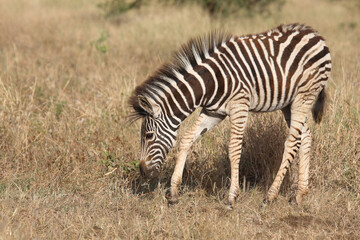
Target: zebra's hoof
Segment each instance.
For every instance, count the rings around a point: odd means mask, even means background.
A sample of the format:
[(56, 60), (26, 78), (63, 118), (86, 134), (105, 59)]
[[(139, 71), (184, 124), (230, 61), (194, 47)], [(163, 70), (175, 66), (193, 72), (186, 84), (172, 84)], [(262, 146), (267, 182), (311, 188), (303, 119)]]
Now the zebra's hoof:
[(234, 202), (235, 204), (235, 199), (228, 199), (228, 200), (225, 204), (225, 208), (228, 210), (233, 210)]
[(178, 198), (172, 198), (174, 197), (168, 199), (168, 204), (171, 205), (177, 204), (179, 202)]
[(230, 204), (225, 204), (225, 209), (231, 211), (233, 210), (233, 206)]
[(179, 199), (178, 194), (171, 194), (169, 191), (166, 195), (166, 199), (167, 199), (169, 205), (172, 205), (178, 203)]

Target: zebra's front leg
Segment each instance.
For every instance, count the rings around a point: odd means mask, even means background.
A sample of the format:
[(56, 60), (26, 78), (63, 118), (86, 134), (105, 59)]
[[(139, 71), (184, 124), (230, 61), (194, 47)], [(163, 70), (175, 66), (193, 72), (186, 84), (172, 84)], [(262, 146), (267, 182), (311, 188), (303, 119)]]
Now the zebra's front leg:
[(213, 114), (206, 111), (207, 110), (202, 110), (199, 117), (193, 127), (185, 133), (180, 142), (180, 151), (177, 157), (175, 169), (171, 179), (170, 195), (168, 199), (169, 203), (173, 204), (178, 201), (178, 188), (181, 183), (182, 179), (183, 172), (186, 160), (187, 155), (190, 148), (197, 138), (209, 130), (222, 121), (226, 117), (223, 115)]
[(239, 193), (239, 165), (242, 147), (243, 137), (246, 124), (248, 117), (248, 113), (249, 105), (247, 101), (233, 104), (231, 107), (230, 114), (231, 127), (229, 149), (229, 156), (231, 168), (231, 181), (228, 200), (228, 208), (233, 209), (234, 204), (237, 197)]

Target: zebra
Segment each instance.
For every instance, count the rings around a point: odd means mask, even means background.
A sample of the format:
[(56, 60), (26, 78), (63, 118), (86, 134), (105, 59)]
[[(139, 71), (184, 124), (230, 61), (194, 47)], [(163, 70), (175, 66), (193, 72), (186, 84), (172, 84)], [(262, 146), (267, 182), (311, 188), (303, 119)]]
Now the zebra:
[(227, 205), (231, 210), (239, 193), (239, 165), (244, 132), (249, 112), (266, 112), (282, 110), (289, 129), (281, 164), (276, 176), (265, 197), (264, 203), (270, 203), (277, 198), (280, 186), (287, 171), (296, 155), (299, 154), (298, 188), (296, 192), (295, 203), (300, 204), (308, 190), (311, 137), (307, 119), (311, 111), (316, 124), (320, 122), (322, 118), (326, 96), (325, 88), (331, 71), (331, 59), (329, 49), (326, 45), (324, 38), (309, 26), (296, 24), (282, 25), (263, 33), (250, 35), (236, 36), (220, 31), (216, 31), (190, 40), (175, 53), (172, 59), (161, 67), (143, 83), (136, 87), (129, 101), (135, 120), (141, 118), (141, 153), (139, 165), (141, 174), (148, 178), (157, 178), (166, 156), (175, 143), (178, 129), (183, 120), (198, 108), (202, 108), (196, 123), (185, 133), (180, 142), (175, 168), (171, 180), (170, 193), (168, 199), (169, 203), (176, 203), (178, 199), (178, 189), (180, 185), (188, 151), (196, 139), (222, 121), (225, 117), (229, 116), (231, 127), (228, 153), (231, 167), (230, 187), (227, 201)]

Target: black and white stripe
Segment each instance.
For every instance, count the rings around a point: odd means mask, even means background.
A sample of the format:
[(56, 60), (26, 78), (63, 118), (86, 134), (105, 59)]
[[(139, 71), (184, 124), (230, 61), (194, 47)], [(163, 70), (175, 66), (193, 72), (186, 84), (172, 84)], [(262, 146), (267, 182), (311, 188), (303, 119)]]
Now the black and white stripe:
[[(325, 94), (324, 90), (331, 71), (331, 59), (329, 50), (321, 36), (311, 28), (303, 25), (283, 25), (264, 33), (238, 37), (216, 32), (203, 37), (191, 40), (176, 53), (174, 59), (162, 67), (146, 81), (136, 88), (130, 102), (138, 117), (143, 117), (142, 134), (142, 151), (140, 166), (143, 173), (148, 176), (157, 176), (168, 151), (174, 144), (179, 126), (183, 120), (199, 107), (204, 108), (195, 126), (184, 137), (180, 146), (180, 152), (172, 180), (172, 197), (177, 195), (177, 187), (181, 178), (187, 152), (192, 143), (202, 134), (214, 126), (228, 115), (232, 123), (232, 138), (229, 147), (230, 160), (232, 164), (232, 180), (229, 197), (229, 204), (233, 203), (238, 191), (237, 173), (241, 150), (242, 137), (249, 111), (264, 112), (282, 109), (290, 127), (289, 137), (286, 142), (282, 165), (272, 187), (269, 191), (267, 200), (272, 201), (276, 196), (284, 174), (298, 151), (303, 158), (309, 160), (308, 153), (304, 154), (302, 146), (309, 145), (309, 141), (302, 143), (300, 139), (308, 139), (307, 116), (314, 104), (321, 107), (314, 108), (315, 120), (319, 119)], [(298, 195), (303, 195), (307, 188), (307, 178), (298, 180), (306, 183)], [(154, 133), (151, 140), (145, 137), (148, 132)], [(304, 167), (306, 173), (301, 175), (306, 178), (308, 167)]]

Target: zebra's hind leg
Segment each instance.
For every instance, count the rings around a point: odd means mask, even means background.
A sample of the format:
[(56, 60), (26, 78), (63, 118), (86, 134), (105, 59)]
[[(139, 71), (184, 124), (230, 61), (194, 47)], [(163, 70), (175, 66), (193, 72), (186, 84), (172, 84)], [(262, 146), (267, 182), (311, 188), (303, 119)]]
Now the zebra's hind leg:
[[(315, 100), (311, 97), (307, 97), (303, 95), (298, 95), (295, 99), (291, 106), (291, 110), (290, 127), (288, 136), (285, 142), (285, 147), (283, 155), (282, 162), (277, 174), (273, 183), (268, 191), (267, 196), (264, 202), (272, 202), (278, 195), (279, 190), (285, 175), (290, 165), (294, 159), (296, 155), (299, 150), (301, 143), (303, 128), (305, 127), (306, 123), (307, 116), (310, 111), (312, 105)], [(303, 169), (306, 169), (305, 165), (303, 160)], [(301, 176), (305, 177), (306, 175)]]
[(233, 102), (230, 107), (230, 115), (231, 127), (229, 149), (229, 155), (231, 170), (231, 181), (228, 200), (228, 208), (232, 209), (236, 199), (239, 193), (239, 165), (242, 147), (243, 137), (244, 132), (247, 120), (248, 119), (249, 103), (248, 99), (242, 98), (236, 102)]
[[(290, 201), (296, 204), (301, 204), (302, 198), (308, 191), (309, 168), (310, 163), (311, 151), (311, 134), (306, 120), (302, 129), (301, 138), (301, 145), (299, 149), (299, 162), (298, 177), (298, 181), (297, 185), (298, 187), (295, 199), (291, 197)], [(291, 117), (291, 104), (282, 110), (284, 116), (287, 123), (288, 127), (290, 127)]]
[(223, 120), (227, 116), (216, 114), (210, 113), (203, 109), (201, 112), (199, 117), (193, 127), (185, 133), (180, 142), (180, 151), (177, 157), (175, 169), (171, 179), (170, 196), (168, 196), (168, 200), (170, 204), (176, 203), (178, 200), (178, 188), (181, 183), (182, 179), (183, 172), (186, 160), (187, 155), (190, 148), (197, 138), (212, 128)]
[(295, 201), (296, 199), (296, 204), (301, 204), (303, 196), (308, 192), (309, 169), (311, 153), (311, 134), (307, 122), (305, 122), (305, 123), (302, 130), (301, 141), (301, 145), (299, 151), (299, 166), (298, 175), (299, 173), (298, 180), (298, 189), (297, 191)]

